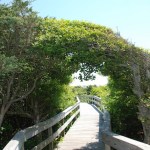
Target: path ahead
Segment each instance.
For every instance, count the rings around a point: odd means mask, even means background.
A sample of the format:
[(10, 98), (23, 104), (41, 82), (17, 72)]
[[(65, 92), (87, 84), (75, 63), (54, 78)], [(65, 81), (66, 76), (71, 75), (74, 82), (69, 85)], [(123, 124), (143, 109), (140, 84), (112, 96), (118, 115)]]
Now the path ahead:
[(57, 150), (103, 150), (103, 145), (101, 141), (100, 125), (101, 121), (100, 113), (92, 106), (86, 103), (81, 103), (80, 106), (80, 116), (74, 124), (69, 130), (65, 136), (63, 141), (60, 143), (59, 143), (57, 147), (58, 147)]

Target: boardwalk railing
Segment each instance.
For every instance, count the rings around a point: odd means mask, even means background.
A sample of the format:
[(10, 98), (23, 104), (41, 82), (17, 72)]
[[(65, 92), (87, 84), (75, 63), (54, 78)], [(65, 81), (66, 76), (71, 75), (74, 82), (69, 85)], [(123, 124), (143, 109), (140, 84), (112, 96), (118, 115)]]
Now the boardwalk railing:
[[(37, 145), (32, 148), (32, 150), (40, 150), (47, 146), (49, 146), (49, 149), (53, 150), (53, 142), (56, 138), (57, 137), (65, 130), (68, 126), (79, 114), (79, 108), (80, 102), (78, 98), (77, 99), (78, 102), (75, 105), (71, 106), (62, 112), (55, 116), (43, 122), (37, 124), (33, 126), (27, 128), (16, 133), (16, 134), (4, 148), (3, 150), (24, 150), (24, 143), (29, 139), (35, 137), (33, 136), (37, 136), (44, 131), (47, 131), (48, 135), (49, 135), (48, 138), (43, 141)], [(52, 127), (60, 122), (64, 122), (63, 123), (57, 130), (58, 131), (53, 132)]]
[[(74, 105), (68, 108), (62, 112), (50, 119), (25, 129), (18, 132), (5, 147), (4, 150), (22, 150), (24, 149), (24, 145), (27, 140), (39, 135), (43, 132), (47, 131), (48, 136), (45, 140), (41, 141), (35, 146), (31, 149), (34, 150), (40, 150), (48, 146), (50, 148), (49, 149), (53, 150), (53, 141), (62, 134), (65, 130), (79, 114), (79, 107), (80, 103), (79, 98), (77, 98), (78, 102)], [(102, 126), (100, 127), (102, 131), (102, 140), (105, 145), (105, 150), (109, 150), (112, 148), (111, 147), (116, 149), (119, 150), (150, 150), (150, 145), (145, 144), (117, 134), (111, 132), (111, 128), (110, 117), (109, 112), (104, 108), (102, 104), (101, 99), (95, 96), (85, 96), (87, 97), (83, 96), (80, 97), (81, 101), (87, 102), (93, 105), (98, 108), (100, 113), (102, 116)], [(53, 131), (53, 127), (58, 123), (62, 125), (55, 131)]]
[(105, 150), (110, 150), (111, 148), (111, 147), (116, 149), (119, 150), (150, 150), (150, 145), (134, 140), (111, 132), (111, 127), (110, 116), (109, 112), (105, 109), (104, 108), (102, 105), (101, 98), (94, 96), (87, 96), (88, 102), (93, 104), (100, 109), (101, 112), (103, 116), (103, 122), (102, 141), (104, 142), (105, 146)]

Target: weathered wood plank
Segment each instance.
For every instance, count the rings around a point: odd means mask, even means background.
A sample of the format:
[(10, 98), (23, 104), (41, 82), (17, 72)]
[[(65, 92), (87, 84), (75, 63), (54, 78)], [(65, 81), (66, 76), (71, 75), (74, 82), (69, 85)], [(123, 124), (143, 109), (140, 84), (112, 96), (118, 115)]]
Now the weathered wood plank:
[(150, 145), (145, 144), (141, 142), (139, 142), (134, 140), (120, 135), (112, 133), (113, 132), (103, 132), (102, 134), (102, 138), (104, 142), (108, 145), (109, 145), (114, 148), (118, 150), (123, 150), (121, 149), (126, 150), (150, 150)]
[(77, 111), (65, 122), (63, 126), (62, 126), (54, 133), (53, 134), (53, 135), (48, 138), (33, 148), (32, 150), (41, 150), (42, 149), (50, 143), (57, 137), (61, 134), (62, 130), (63, 132), (64, 130), (71, 122), (79, 113), (79, 110)]
[(101, 143), (99, 140), (99, 131), (100, 133), (99, 126), (99, 113), (93, 106), (86, 103), (81, 103), (80, 106), (80, 116), (78, 119), (66, 134), (62, 143), (59, 143), (57, 147), (57, 150), (76, 150), (83, 149), (99, 150), (103, 150), (102, 147)]
[(21, 150), (23, 148), (24, 142), (31, 138), (32, 137), (47, 129), (51, 127), (57, 123), (64, 118), (70, 113), (78, 107), (80, 103), (78, 97), (77, 100), (78, 102), (73, 106), (68, 107), (67, 109), (55, 116), (54, 117), (47, 120), (43, 122), (41, 122), (35, 125), (20, 131), (17, 133), (16, 134), (4, 148), (3, 150)]
[[(89, 102), (91, 102), (96, 105), (100, 107), (103, 112), (99, 111), (93, 104), (93, 106), (86, 103), (82, 103), (81, 106), (80, 112), (81, 116), (79, 117), (75, 123), (68, 132), (65, 137), (63, 142), (59, 144), (57, 150), (91, 150), (104, 150), (104, 146), (103, 141), (105, 144), (105, 150), (110, 150), (110, 146), (117, 149), (118, 150), (150, 150), (150, 145), (145, 144), (128, 138), (123, 136), (118, 135), (111, 132), (110, 123), (110, 118), (109, 113), (105, 110), (101, 104), (101, 99), (97, 97), (93, 96), (95, 97), (90, 96), (90, 98)], [(42, 122), (17, 133), (4, 149), (5, 150), (19, 150), (24, 148), (23, 146), (25, 141), (30, 138), (47, 129), (49, 129), (54, 125), (64, 118), (71, 112), (78, 107), (79, 107), (79, 99), (77, 98), (78, 102), (77, 104), (71, 107), (67, 108), (67, 109), (56, 116), (44, 122)], [(32, 148), (38, 150), (42, 149), (55, 139), (56, 137), (60, 135), (63, 131), (72, 121), (79, 113), (79, 109), (54, 133), (51, 135), (51, 132), (49, 132), (51, 136), (49, 138), (39, 144), (36, 147)]]
[(17, 133), (16, 134), (12, 140), (5, 146), (3, 150), (23, 150), (24, 148), (24, 144), (25, 138), (24, 133), (21, 129), (21, 131)]
[(67, 116), (67, 115), (79, 106), (79, 101), (77, 104), (68, 108), (59, 114), (50, 119), (43, 122), (37, 124), (24, 130), (24, 131), (26, 138), (27, 139), (28, 139), (47, 129), (51, 127)]

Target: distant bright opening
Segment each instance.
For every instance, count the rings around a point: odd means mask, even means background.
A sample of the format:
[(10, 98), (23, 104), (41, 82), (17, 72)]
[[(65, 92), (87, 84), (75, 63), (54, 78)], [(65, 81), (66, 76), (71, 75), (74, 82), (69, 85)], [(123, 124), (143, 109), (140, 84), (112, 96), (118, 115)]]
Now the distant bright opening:
[(107, 76), (103, 76), (96, 73), (94, 73), (92, 74), (96, 77), (95, 80), (82, 81), (82, 82), (78, 79), (77, 79), (79, 75), (79, 73), (79, 72), (72, 75), (73, 79), (73, 82), (69, 84), (72, 86), (87, 86), (91, 85), (102, 86), (107, 85), (108, 81), (108, 77)]

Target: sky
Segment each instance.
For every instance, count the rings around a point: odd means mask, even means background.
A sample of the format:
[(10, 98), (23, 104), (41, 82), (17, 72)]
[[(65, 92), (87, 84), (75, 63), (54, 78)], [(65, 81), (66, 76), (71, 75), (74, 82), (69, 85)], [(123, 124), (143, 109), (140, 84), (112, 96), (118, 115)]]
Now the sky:
[(98, 74), (99, 73), (93, 73), (93, 75), (97, 78), (94, 80), (84, 81), (82, 82), (78, 79), (77, 78), (79, 74), (79, 72), (76, 73), (72, 75), (74, 76), (72, 76), (74, 79), (72, 83), (69, 85), (74, 86), (84, 86), (82, 87), (90, 85), (102, 86), (107, 85), (108, 81), (108, 77), (103, 76)]
[[(112, 29), (115, 32), (120, 32), (121, 36), (123, 37), (137, 46), (140, 47), (147, 49), (150, 49), (150, 0), (35, 0), (32, 4), (33, 9), (38, 12), (40, 16), (45, 17), (54, 17), (58, 19), (80, 20), (102, 25)], [(0, 0), (0, 3), (6, 3), (11, 2), (11, 0)], [(104, 80), (102, 78), (101, 82)]]

